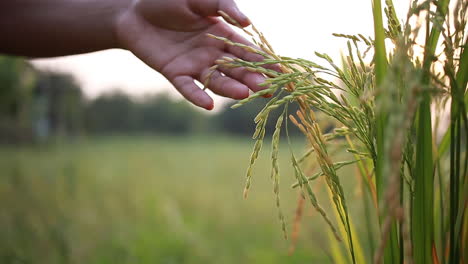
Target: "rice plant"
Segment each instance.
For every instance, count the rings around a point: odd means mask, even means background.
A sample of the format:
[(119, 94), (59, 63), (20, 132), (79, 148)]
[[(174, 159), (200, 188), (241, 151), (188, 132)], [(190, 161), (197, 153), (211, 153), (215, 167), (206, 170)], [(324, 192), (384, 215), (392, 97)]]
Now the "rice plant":
[[(345, 257), (332, 257), (334, 263), (467, 263), (468, 217), (466, 213), (468, 190), (467, 177), (468, 161), (468, 131), (467, 108), (468, 56), (466, 50), (467, 37), (468, 1), (458, 0), (450, 5), (449, 0), (412, 1), (405, 19), (397, 17), (392, 0), (386, 0), (383, 8), (380, 0), (372, 0), (375, 36), (334, 34), (346, 44), (347, 51), (339, 65), (324, 53), (316, 53), (317, 59), (313, 61), (277, 55), (264, 35), (254, 26), (245, 30), (257, 47), (248, 46), (217, 36), (212, 37), (262, 56), (263, 61), (253, 62), (235, 58), (224, 58), (217, 61), (219, 67), (242, 67), (250, 71), (264, 74), (268, 78), (262, 85), (266, 88), (237, 103), (233, 107), (239, 107), (264, 95), (274, 95), (255, 118), (256, 130), (253, 137), (256, 141), (247, 171), (247, 179), (244, 196), (248, 193), (253, 181), (253, 167), (262, 149), (266, 125), (272, 112), (279, 109), (282, 113), (276, 122), (276, 128), (272, 137), (272, 173), (273, 189), (283, 232), (288, 232), (280, 204), (279, 167), (276, 156), (279, 150), (280, 132), (284, 129), (288, 138), (288, 123), (296, 126), (304, 135), (308, 143), (307, 150), (301, 157), (291, 149), (291, 165), (295, 173), (293, 188), (298, 188), (327, 224), (337, 244), (342, 242), (347, 251)], [(378, 233), (362, 234), (355, 232), (351, 215), (339, 172), (344, 166), (355, 166), (362, 183), (358, 187), (371, 199), (362, 201), (367, 209), (365, 215), (354, 216), (354, 221), (366, 221), (378, 227)], [(316, 182), (325, 184), (334, 210), (324, 210), (312, 186)], [(353, 155), (351, 160), (341, 160), (332, 151), (336, 146)], [(324, 133), (318, 119), (325, 119), (336, 124), (332, 132)], [(318, 171), (304, 170), (304, 161), (312, 161), (317, 165)], [(373, 251), (365, 254), (360, 241), (365, 241)], [(449, 110), (448, 125), (442, 124), (444, 110)], [(299, 111), (290, 113), (287, 107), (292, 104), (298, 105)], [(221, 12), (225, 19), (236, 25), (236, 21)], [(377, 215), (371, 218), (372, 206)], [(272, 70), (276, 64), (280, 70)]]

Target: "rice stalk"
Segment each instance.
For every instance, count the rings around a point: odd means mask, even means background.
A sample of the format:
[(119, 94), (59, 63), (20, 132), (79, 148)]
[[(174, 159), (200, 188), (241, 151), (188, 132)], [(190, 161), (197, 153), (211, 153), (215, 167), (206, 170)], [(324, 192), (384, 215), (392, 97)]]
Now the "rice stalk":
[(293, 228), (291, 234), (291, 243), (290, 247), (288, 251), (288, 255), (292, 255), (294, 252), (297, 245), (297, 241), (299, 236), (300, 230), (300, 223), (302, 219), (303, 215), (303, 212), (305, 204), (305, 199), (304, 195), (301, 190), (298, 196), (297, 207), (296, 205), (295, 215), (293, 223)]
[(282, 125), (285, 113), (280, 115), (277, 121), (272, 139), (272, 153), (271, 151), (272, 168), (271, 177), (273, 181), (273, 191), (275, 195), (276, 200), (276, 204), (278, 211), (278, 215), (281, 225), (282, 229), (285, 239), (287, 239), (287, 233), (286, 226), (283, 213), (281, 209), (280, 202), (279, 176), (278, 154), (279, 148), (279, 138)]
[[(217, 65), (230, 68), (242, 67), (250, 71), (263, 74), (268, 77), (262, 85), (266, 88), (235, 104), (234, 108), (251, 102), (260, 96), (268, 94), (274, 95), (254, 119), (257, 125), (254, 135), (256, 141), (247, 172), (245, 196), (251, 184), (252, 169), (264, 140), (265, 126), (272, 111), (283, 108), (283, 113), (277, 120), (272, 139), (272, 168), (273, 190), (282, 228), (285, 233), (284, 217), (280, 209), (278, 152), (281, 126), (285, 122), (286, 135), (289, 143), (288, 120), (304, 134), (309, 146), (307, 151), (297, 159), (290, 146), (292, 165), (296, 182), (291, 186), (300, 188), (301, 192), (321, 215), (335, 238), (340, 239), (339, 230), (344, 230), (341, 236), (346, 237), (350, 259), (353, 263), (362, 262), (360, 244), (354, 234), (344, 191), (338, 173), (344, 167), (356, 163), (362, 184), (370, 195), (379, 212), (380, 239), (376, 251), (372, 252), (375, 263), (459, 263), (464, 239), (459, 236), (467, 229), (464, 224), (466, 204), (466, 175), (468, 168), (468, 143), (462, 148), (468, 129), (466, 106), (468, 102), (468, 95), (466, 91), (468, 56), (464, 49), (466, 42), (465, 24), (467, 4), (463, 1), (454, 9), (458, 17), (449, 21), (456, 26), (453, 34), (448, 26), (443, 25), (447, 12), (448, 0), (413, 1), (404, 24), (398, 20), (392, 1), (386, 0), (384, 12), (389, 25), (384, 29), (381, 0), (373, 0), (373, 7), (375, 40), (361, 35), (333, 34), (346, 40), (347, 53), (342, 56), (342, 66), (337, 65), (326, 53), (316, 53), (317, 62), (277, 55), (262, 33), (256, 28), (244, 29), (258, 48), (243, 45), (224, 38), (210, 36), (231, 45), (261, 55), (265, 60), (250, 63), (241, 59), (223, 58), (217, 60)], [(447, 101), (451, 95), (451, 126), (435, 150), (436, 134), (432, 134), (431, 104), (434, 100), (443, 104)], [(316, 179), (324, 179), (338, 220), (336, 229), (321, 206), (310, 185)], [(425, 53), (422, 63), (415, 55), (419, 28), (426, 29)], [(338, 126), (332, 132), (323, 133), (314, 112), (321, 112)], [(332, 144), (351, 154), (355, 159), (335, 162), (329, 149)], [(448, 206), (441, 200), (438, 210), (434, 210), (434, 198), (436, 193), (442, 198), (446, 181), (449, 187), (450, 202)], [(440, 34), (443, 34), (447, 61), (438, 60), (435, 52)], [(320, 171), (304, 172), (300, 165), (307, 159), (314, 159)], [(450, 177), (444, 177), (445, 165), (441, 159), (450, 148)], [(434, 240), (434, 219), (441, 214), (440, 240)], [(299, 110), (284, 121), (288, 106), (292, 103), (299, 105)], [(396, 48), (387, 54), (384, 38), (391, 39)], [(434, 64), (445, 63), (444, 73), (434, 72)], [(434, 192), (434, 172), (439, 175), (439, 192)], [(448, 243), (449, 258), (435, 254), (443, 250)], [(425, 21), (425, 25), (409, 23), (411, 17)], [(268, 66), (273, 64), (279, 66), (279, 71), (270, 70)], [(333, 255), (343, 261), (343, 257), (333, 250)], [(373, 57), (370, 62), (366, 55), (373, 52)], [(367, 207), (365, 216), (369, 221), (369, 211)], [(373, 234), (369, 232), (367, 236), (373, 241)], [(438, 7), (435, 11), (431, 9), (432, 5)]]

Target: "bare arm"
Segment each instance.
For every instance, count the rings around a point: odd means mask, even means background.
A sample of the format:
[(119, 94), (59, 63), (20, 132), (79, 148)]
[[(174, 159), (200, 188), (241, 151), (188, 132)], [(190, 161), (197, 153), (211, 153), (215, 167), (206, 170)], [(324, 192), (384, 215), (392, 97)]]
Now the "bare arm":
[[(83, 53), (113, 48), (127, 49), (132, 52), (144, 62), (164, 75), (186, 99), (198, 106), (208, 109), (213, 109), (213, 101), (208, 94), (197, 86), (194, 81), (204, 82), (210, 68), (218, 58), (226, 56), (258, 61), (263, 58), (238, 48), (227, 46), (222, 42), (206, 37), (207, 33), (230, 38), (237, 42), (252, 45), (236, 33), (223, 21), (215, 17), (221, 9), (246, 27), (250, 23), (247, 17), (239, 11), (233, 0), (0, 0), (0, 52), (31, 57), (48, 57)], [(217, 94), (236, 99), (247, 98), (249, 89), (256, 91), (263, 89), (257, 85), (265, 79), (262, 75), (242, 69), (226, 69), (220, 68), (210, 76), (210, 89)]]
[(119, 47), (115, 34), (115, 21), (117, 16), (130, 5), (129, 0), (14, 0), (10, 1), (0, 1), (0, 52), (31, 57), (48, 57), (83, 53)]

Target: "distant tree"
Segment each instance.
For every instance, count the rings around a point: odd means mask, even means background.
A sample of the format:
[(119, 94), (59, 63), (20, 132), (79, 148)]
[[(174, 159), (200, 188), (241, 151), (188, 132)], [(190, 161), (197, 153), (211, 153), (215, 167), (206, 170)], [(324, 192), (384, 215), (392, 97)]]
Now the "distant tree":
[(174, 101), (166, 94), (147, 95), (139, 99), (132, 98), (122, 92), (114, 91), (102, 95), (89, 102), (86, 108), (86, 126), (90, 133), (104, 134), (115, 133), (121, 134), (136, 133), (174, 134), (175, 135), (191, 133), (196, 131), (203, 130), (207, 117), (184, 101)]
[(253, 120), (255, 116), (262, 108), (266, 100), (262, 100), (258, 99), (260, 100), (253, 103), (249, 103), (239, 108), (231, 109), (231, 107), (236, 101), (229, 101), (223, 108), (215, 117), (216, 123), (220, 128), (220, 130), (231, 134), (246, 135), (252, 135), (255, 129), (255, 124)]
[(46, 126), (51, 136), (72, 136), (81, 134), (84, 126), (84, 97), (80, 86), (71, 74), (52, 72), (39, 72), (37, 84), (34, 91), (34, 103), (35, 109), (34, 113), (35, 119), (34, 118), (36, 135), (41, 135), (41, 128)]
[(94, 133), (127, 133), (133, 131), (135, 128), (135, 104), (129, 96), (121, 92), (112, 91), (114, 92), (106, 93), (88, 102), (86, 109), (86, 127), (89, 132)]
[(34, 140), (43, 140), (55, 135), (76, 135), (82, 131), (83, 115), (83, 96), (80, 87), (70, 74), (50, 72), (41, 72), (35, 69), (24, 58), (0, 56), (0, 142), (14, 143), (19, 142), (30, 142)]
[[(254, 121), (255, 116), (263, 109), (268, 100), (269, 99), (258, 99), (235, 109), (231, 109), (231, 106), (236, 102), (234, 101), (227, 103), (220, 113), (216, 115), (216, 119), (215, 123), (219, 126), (221, 131), (231, 134), (250, 136), (254, 133), (256, 125)], [(276, 109), (271, 112), (269, 116), (269, 120), (273, 120), (272, 122), (268, 122), (266, 126), (266, 134), (271, 135), (275, 128), (275, 121), (281, 113), (281, 110)], [(292, 124), (289, 131), (291, 135), (297, 135), (299, 132)], [(297, 112), (297, 107), (292, 104), (289, 108), (289, 113)], [(283, 137), (286, 133), (282, 133)]]
[(31, 138), (30, 104), (36, 79), (36, 73), (32, 66), (24, 60), (20, 58), (5, 56), (0, 56), (0, 142), (11, 142), (23, 141)]
[(178, 101), (176, 102), (170, 98), (167, 94), (159, 94), (150, 96), (141, 101), (138, 106), (137, 117), (138, 123), (145, 131), (160, 132), (174, 134), (185, 134), (199, 130), (203, 130), (205, 121), (207, 117), (186, 102), (184, 101)]

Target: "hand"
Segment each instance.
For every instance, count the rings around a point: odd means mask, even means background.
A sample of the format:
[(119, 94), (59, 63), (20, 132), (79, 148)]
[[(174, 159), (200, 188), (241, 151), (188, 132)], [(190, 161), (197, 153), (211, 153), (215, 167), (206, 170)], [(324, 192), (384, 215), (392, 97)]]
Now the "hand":
[[(209, 68), (214, 65), (215, 61), (223, 56), (236, 57), (246, 60), (257, 61), (262, 60), (261, 56), (247, 52), (240, 48), (228, 46), (221, 41), (210, 38), (206, 35), (207, 33), (228, 38), (234, 41), (250, 45), (252, 45), (239, 35), (227, 24), (217, 17), (219, 11), (223, 11), (236, 20), (243, 26), (248, 26), (250, 23), (247, 17), (240, 12), (233, 0), (137, 0), (119, 16), (116, 30), (117, 40), (122, 47), (129, 50), (151, 67), (163, 74), (185, 98), (194, 104), (209, 110), (214, 107), (212, 98), (203, 90), (196, 85), (195, 80), (203, 84), (210, 71)], [(230, 69), (219, 67), (210, 77), (208, 88), (219, 95), (236, 99), (248, 98), (249, 90), (257, 91), (262, 89), (258, 84), (263, 82), (264, 78), (261, 74), (253, 73), (241, 68)]]

